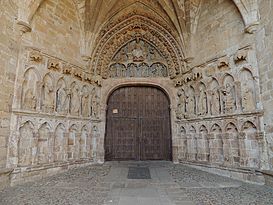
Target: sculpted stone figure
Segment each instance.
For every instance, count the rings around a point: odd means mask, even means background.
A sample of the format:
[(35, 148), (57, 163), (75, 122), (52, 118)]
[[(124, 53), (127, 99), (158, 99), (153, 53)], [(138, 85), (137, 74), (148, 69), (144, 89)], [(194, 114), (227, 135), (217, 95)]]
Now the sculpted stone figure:
[(188, 117), (193, 117), (195, 114), (195, 97), (192, 95), (188, 95), (186, 99), (186, 112)]
[(185, 118), (186, 102), (185, 94), (183, 90), (179, 90), (177, 94), (178, 96), (178, 100), (177, 111), (176, 113), (177, 119), (181, 119)]
[(198, 102), (198, 112), (199, 110), (198, 114), (201, 115), (205, 115), (207, 112), (207, 97), (205, 91), (202, 89), (200, 89), (199, 97)]
[(56, 111), (62, 114), (67, 114), (69, 106), (69, 95), (68, 95), (66, 90), (63, 86), (61, 87), (57, 90)]
[(96, 94), (95, 94), (92, 99), (92, 108), (91, 106), (92, 112), (92, 117), (97, 119), (98, 117), (99, 119), (100, 111), (100, 99), (98, 95)]
[(230, 85), (232, 84), (227, 83), (226, 87), (223, 91), (224, 97), (224, 109), (225, 113), (232, 113), (235, 109), (235, 95), (234, 86)]
[(25, 109), (32, 110), (36, 110), (37, 103), (37, 99), (35, 95), (34, 94), (34, 90), (32, 88), (28, 88), (30, 89), (26, 90), (24, 97), (23, 104), (23, 108)]
[(211, 104), (211, 114), (214, 115), (218, 115), (220, 112), (220, 98), (218, 90), (213, 90), (212, 92), (211, 101), (210, 106)]
[(76, 85), (72, 88), (71, 97), (71, 115), (73, 115), (78, 116), (80, 111), (80, 99), (79, 90), (77, 86)]
[(54, 109), (54, 95), (52, 83), (51, 85), (50, 83), (46, 81), (44, 84), (43, 89), (43, 94), (42, 92), (43, 96), (42, 109), (44, 112), (52, 112)]
[(242, 107), (244, 111), (252, 111), (256, 109), (255, 100), (254, 96), (253, 91), (245, 82), (242, 87), (243, 87), (242, 92)]
[(84, 92), (82, 98), (82, 116), (84, 117), (88, 117), (90, 115), (89, 106), (89, 97), (90, 97), (88, 93), (89, 92)]

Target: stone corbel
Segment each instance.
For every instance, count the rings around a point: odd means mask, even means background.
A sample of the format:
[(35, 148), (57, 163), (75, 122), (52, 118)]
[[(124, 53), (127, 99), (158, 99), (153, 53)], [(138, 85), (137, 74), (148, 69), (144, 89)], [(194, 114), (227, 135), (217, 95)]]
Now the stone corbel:
[(82, 55), (81, 57), (84, 62), (89, 62), (91, 59), (91, 57), (86, 55)]
[(250, 24), (245, 27), (245, 32), (249, 34), (253, 34), (257, 31), (259, 23), (260, 22), (254, 22)]
[(25, 33), (31, 32), (32, 30), (32, 29), (29, 23), (25, 21), (19, 20), (18, 19), (17, 24), (22, 35)]

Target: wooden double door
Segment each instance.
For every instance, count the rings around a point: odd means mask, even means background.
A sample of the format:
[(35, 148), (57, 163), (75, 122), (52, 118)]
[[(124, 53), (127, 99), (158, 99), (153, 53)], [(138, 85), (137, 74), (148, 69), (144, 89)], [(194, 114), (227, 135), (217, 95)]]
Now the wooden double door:
[(172, 155), (171, 142), (171, 134), (169, 100), (165, 93), (161, 90), (155, 87), (132, 86), (130, 87), (122, 87), (113, 92), (108, 101), (107, 112), (105, 146), (105, 160), (111, 161), (112, 160), (171, 160)]

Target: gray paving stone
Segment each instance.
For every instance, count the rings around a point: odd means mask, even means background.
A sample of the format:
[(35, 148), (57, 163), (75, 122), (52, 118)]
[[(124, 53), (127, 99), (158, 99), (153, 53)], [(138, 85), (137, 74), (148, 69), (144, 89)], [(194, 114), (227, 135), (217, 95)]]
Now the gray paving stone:
[[(6, 189), (0, 192), (0, 205), (136, 205), (204, 205), (273, 205), (273, 190), (268, 187), (249, 184), (201, 171), (181, 165), (177, 165), (167, 162), (126, 162), (118, 163), (113, 161), (102, 166), (91, 166), (83, 168), (74, 169), (67, 172), (34, 182)], [(150, 167), (152, 180), (133, 180), (127, 179), (128, 169), (129, 166), (139, 166)]]

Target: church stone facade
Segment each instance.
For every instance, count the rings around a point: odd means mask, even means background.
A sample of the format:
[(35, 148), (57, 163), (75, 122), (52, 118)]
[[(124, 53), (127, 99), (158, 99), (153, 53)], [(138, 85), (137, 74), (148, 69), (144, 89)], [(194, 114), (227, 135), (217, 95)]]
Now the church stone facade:
[(273, 9), (271, 0), (170, 0), (166, 1), (138, 0), (120, 0), (102, 1), (78, 0), (2, 0), (0, 4), (0, 55), (1, 59), (0, 66), (0, 182), (2, 187), (37, 179), (75, 167), (104, 162), (105, 158), (104, 146), (106, 131), (106, 117), (108, 97), (119, 87), (136, 85), (155, 86), (163, 90), (170, 99), (171, 132), (172, 138), (172, 162), (183, 163), (248, 181), (264, 183), (262, 172), (269, 172), (273, 170), (273, 73), (272, 66), (273, 47)]

